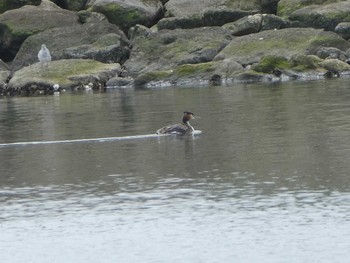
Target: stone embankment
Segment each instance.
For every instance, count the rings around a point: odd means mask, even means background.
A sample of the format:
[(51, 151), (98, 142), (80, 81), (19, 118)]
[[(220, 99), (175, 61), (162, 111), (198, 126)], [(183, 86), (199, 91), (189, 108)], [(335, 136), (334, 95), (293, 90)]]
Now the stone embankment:
[[(22, 1), (2, 1), (0, 7), (0, 95), (25, 95), (54, 93), (53, 86), (68, 89), (74, 89), (116, 87), (155, 87), (191, 85), (221, 85), (241, 82), (274, 81), (336, 77), (349, 74), (350, 42), (350, 1), (327, 0), (258, 0), (237, 1), (233, 0), (128, 0), (24, 0)], [(39, 63), (37, 55), (42, 44), (46, 44), (51, 53), (52, 61), (48, 63)]]

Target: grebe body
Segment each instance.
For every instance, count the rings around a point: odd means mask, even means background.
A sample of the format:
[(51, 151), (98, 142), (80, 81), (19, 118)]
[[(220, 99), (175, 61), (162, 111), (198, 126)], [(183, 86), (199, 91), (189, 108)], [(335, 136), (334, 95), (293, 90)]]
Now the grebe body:
[(156, 133), (159, 134), (172, 134), (183, 135), (192, 133), (195, 131), (193, 127), (190, 125), (189, 121), (193, 119), (194, 119), (194, 114), (191, 112), (185, 111), (182, 119), (182, 123), (165, 126), (158, 130), (157, 131)]

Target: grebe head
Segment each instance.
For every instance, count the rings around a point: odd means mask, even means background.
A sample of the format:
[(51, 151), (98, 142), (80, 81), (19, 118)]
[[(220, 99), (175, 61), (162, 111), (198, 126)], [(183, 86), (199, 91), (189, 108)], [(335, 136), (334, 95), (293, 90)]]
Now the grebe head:
[(194, 119), (194, 114), (192, 112), (184, 111), (184, 114), (182, 120), (183, 123), (188, 124), (189, 121), (193, 119)]

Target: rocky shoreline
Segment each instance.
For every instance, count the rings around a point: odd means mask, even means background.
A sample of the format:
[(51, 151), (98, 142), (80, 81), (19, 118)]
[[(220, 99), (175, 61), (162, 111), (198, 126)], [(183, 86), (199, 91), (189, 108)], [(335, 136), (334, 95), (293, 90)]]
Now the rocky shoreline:
[[(108, 87), (150, 87), (213, 85), (266, 81), (281, 81), (299, 79), (319, 79), (349, 75), (350, 41), (350, 1), (328, 0), (249, 0), (245, 1), (223, 0), (134, 0), (130, 1), (116, 0), (33, 0), (13, 1), (7, 0), (0, 3), (0, 96), (23, 95), (52, 94), (56, 88), (73, 90), (86, 88), (101, 89)], [(47, 44), (53, 60), (46, 65), (42, 65), (38, 60), (37, 54), (42, 44)]]

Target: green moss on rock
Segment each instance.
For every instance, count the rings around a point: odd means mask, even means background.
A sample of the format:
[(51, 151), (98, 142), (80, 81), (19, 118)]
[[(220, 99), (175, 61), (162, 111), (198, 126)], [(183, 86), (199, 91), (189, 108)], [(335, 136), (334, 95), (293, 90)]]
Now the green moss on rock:
[(285, 57), (270, 55), (263, 57), (258, 64), (253, 65), (252, 69), (258, 72), (271, 73), (276, 69), (280, 69), (279, 70), (290, 68), (291, 66), (289, 62)]
[(90, 11), (101, 13), (105, 15), (111, 23), (118, 25), (126, 33), (128, 29), (138, 24), (149, 26), (153, 23), (153, 20), (156, 15), (158, 11), (158, 7), (155, 1), (150, 1), (152, 2), (145, 1), (137, 3), (136, 1), (128, 3), (129, 2), (119, 1), (106, 3), (100, 2), (102, 3), (96, 3), (87, 8)]
[(333, 3), (343, 1), (341, 0), (280, 0), (278, 3), (277, 11), (277, 15), (286, 17), (296, 10), (309, 6), (314, 5), (320, 5)]
[(183, 77), (196, 75), (200, 75), (204, 73), (212, 72), (215, 69), (214, 64), (213, 62), (207, 62), (209, 63), (190, 64), (186, 64), (178, 66), (174, 71), (174, 76), (179, 77)]
[(291, 57), (290, 61), (289, 61), (293, 70), (300, 72), (312, 70), (315, 70), (319, 68), (319, 62), (320, 64), (323, 60), (316, 56), (312, 55), (296, 55)]
[(52, 85), (56, 83), (63, 87), (68, 87), (81, 84), (83, 82), (89, 82), (95, 80), (106, 81), (111, 77), (115, 76), (120, 69), (120, 65), (116, 63), (114, 64), (105, 64), (97, 61), (85, 59), (71, 59), (69, 60), (65, 60), (53, 61), (45, 65), (38, 63), (23, 68), (15, 73), (9, 84), (10, 87), (22, 87), (30, 83), (42, 84), (48, 86)]
[(215, 60), (220, 60), (228, 58), (238, 62), (243, 65), (247, 65), (259, 62), (262, 57), (270, 55), (278, 56), (282, 56), (288, 59), (294, 55), (298, 54), (311, 55), (315, 55), (319, 46), (328, 47), (334, 47), (344, 51), (350, 47), (350, 43), (345, 40), (336, 34), (332, 32), (308, 28), (286, 28), (288, 29), (262, 31), (262, 32), (233, 39), (215, 58)]
[(139, 75), (135, 80), (135, 85), (138, 86), (143, 86), (151, 82), (161, 81), (167, 79), (172, 73), (173, 72), (169, 70), (167, 71), (153, 71), (144, 73)]
[(333, 72), (338, 72), (338, 73), (346, 71), (350, 71), (350, 65), (349, 65), (346, 63), (337, 59), (327, 59), (318, 64), (327, 70)]

